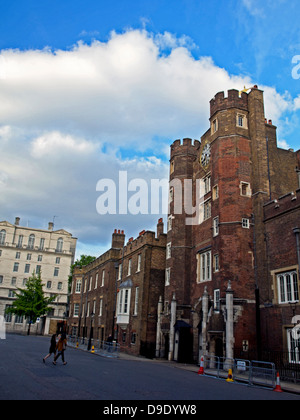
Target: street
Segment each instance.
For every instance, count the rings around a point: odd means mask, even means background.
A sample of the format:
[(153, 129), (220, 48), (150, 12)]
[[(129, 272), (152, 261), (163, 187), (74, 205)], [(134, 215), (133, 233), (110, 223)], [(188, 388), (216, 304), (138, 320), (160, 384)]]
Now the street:
[[(130, 410), (134, 405), (133, 401), (144, 402), (146, 413), (151, 414), (174, 414), (178, 414), (179, 409), (189, 410), (190, 414), (195, 414), (199, 406), (199, 401), (208, 400), (299, 400), (300, 396), (286, 392), (282, 393), (277, 393), (271, 390), (257, 388), (198, 375), (194, 372), (176, 368), (166, 362), (147, 360), (110, 359), (69, 347), (64, 355), (68, 365), (63, 365), (59, 358), (55, 367), (52, 363), (53, 356), (46, 360), (45, 364), (41, 361), (48, 352), (50, 339), (46, 337), (13, 335), (8, 334), (5, 340), (0, 340), (0, 400), (94, 400), (103, 401), (99, 406), (103, 414), (122, 414), (120, 405), (113, 403), (119, 401)], [(133, 409), (125, 413), (133, 417), (138, 413)], [(148, 403), (144, 401), (153, 401)]]

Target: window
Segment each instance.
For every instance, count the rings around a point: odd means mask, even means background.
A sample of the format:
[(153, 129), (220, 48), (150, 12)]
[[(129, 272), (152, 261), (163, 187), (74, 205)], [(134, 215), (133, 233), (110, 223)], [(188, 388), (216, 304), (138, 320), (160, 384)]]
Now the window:
[(213, 258), (214, 263), (213, 264), (214, 268), (214, 272), (218, 272), (219, 270), (219, 254), (215, 254)]
[(19, 259), (20, 259), (21, 252), (20, 254), (20, 252), (16, 252), (16, 257), (14, 258)]
[(277, 281), (278, 299), (280, 304), (299, 301), (299, 297), (298, 280), (296, 271), (292, 271), (290, 272), (282, 273), (277, 275)]
[(17, 248), (18, 246), (18, 248), (22, 247), (23, 241), (23, 235), (19, 235), (18, 240)]
[(118, 280), (121, 280), (122, 276), (122, 264), (123, 263), (119, 264), (118, 275)]
[(39, 250), (44, 250), (44, 246), (45, 240), (46, 239), (42, 238), (41, 237), (40, 242)]
[(208, 200), (204, 202), (204, 206), (203, 219), (206, 220), (210, 218), (211, 216), (211, 200)]
[(23, 316), (21, 315), (15, 315), (15, 323), (18, 324), (22, 324), (23, 322)]
[(17, 281), (16, 277), (12, 277), (11, 281), (11, 285), (15, 286), (16, 284), (16, 279)]
[(169, 243), (167, 243), (166, 252), (166, 259), (172, 258), (171, 257), (171, 242)]
[(167, 225), (167, 231), (170, 231), (172, 228), (172, 218), (173, 218), (171, 214), (168, 218)]
[(54, 277), (57, 277), (59, 274), (59, 269), (60, 268), (56, 267), (54, 269)]
[(10, 313), (6, 313), (6, 311), (9, 307), (10, 309), (12, 305), (6, 305), (5, 308), (4, 316), (5, 322), (11, 322), (12, 318), (12, 314)]
[(13, 272), (18, 272), (19, 268), (19, 263), (16, 262), (14, 263)]
[(42, 262), (42, 258), (43, 256), (42, 255), (38, 255), (37, 261), (40, 262)]
[(136, 287), (135, 290), (135, 298), (134, 311), (134, 315), (137, 315), (138, 311), (138, 307), (139, 293), (139, 287)]
[(119, 310), (119, 314), (129, 314), (130, 301), (131, 289), (129, 289), (121, 288), (119, 294), (119, 303), (118, 308)]
[(0, 245), (4, 245), (5, 243), (6, 236), (6, 232), (5, 230), (1, 230), (0, 233)]
[(138, 261), (137, 268), (137, 272), (140, 272), (141, 270), (141, 259), (142, 255), (140, 254), (138, 254)]
[(242, 196), (251, 197), (251, 191), (250, 184), (246, 182), (241, 181), (240, 184), (240, 195)]
[(215, 200), (219, 198), (219, 194), (218, 185), (215, 185), (212, 190), (212, 199)]
[(28, 253), (27, 256), (27, 260), (31, 260), (32, 254)]
[(131, 257), (128, 261), (128, 273), (127, 274), (128, 276), (131, 275), (132, 260)]
[(171, 161), (170, 166), (170, 173), (171, 175), (174, 171), (174, 161), (175, 160)]
[(51, 281), (47, 281), (47, 287), (46, 285), (47, 289), (51, 289), (52, 285), (52, 282)]
[(203, 179), (204, 185), (204, 194), (206, 194), (210, 192), (211, 190), (211, 177), (210, 175), (208, 176)]
[(136, 344), (136, 332), (132, 332), (131, 337), (131, 344)]
[(63, 248), (63, 240), (62, 238), (58, 238), (57, 242), (56, 251), (57, 252), (62, 252)]
[(63, 283), (62, 282), (58, 282), (57, 290), (58, 288), (58, 290), (62, 290), (63, 286)]
[(29, 249), (33, 249), (34, 247), (35, 240), (35, 236), (36, 235), (32, 234), (29, 236), (28, 243), (28, 247)]
[(213, 235), (214, 237), (218, 235), (219, 233), (219, 218), (218, 216), (214, 218), (213, 221)]
[(197, 256), (197, 282), (211, 281), (211, 251), (207, 251), (205, 252), (199, 253)]
[(29, 279), (25, 278), (23, 280), (23, 286), (26, 286), (28, 280)]
[(248, 128), (247, 125), (247, 117), (243, 114), (237, 114), (236, 123), (237, 126), (243, 128), (247, 129)]
[(3, 275), (0, 275), (0, 284), (4, 283), (3, 282)]
[(73, 315), (74, 317), (78, 317), (79, 315), (79, 303), (74, 303), (74, 311)]
[(215, 312), (219, 312), (220, 310), (220, 291), (219, 289), (215, 289), (214, 292), (214, 310)]
[(29, 273), (30, 271), (30, 264), (25, 264), (25, 268), (24, 273)]
[(36, 274), (42, 273), (41, 272), (41, 265), (37, 265), (36, 268)]
[(243, 218), (242, 221), (242, 227), (245, 228), (249, 228), (250, 225), (249, 220), (250, 219)]
[(101, 297), (99, 305), (99, 317), (102, 316), (103, 306), (103, 300)]
[(60, 264), (60, 257), (56, 257), (55, 262), (56, 264)]
[(8, 297), (13, 298), (15, 297), (15, 293), (14, 290), (9, 290), (8, 295)]
[(166, 268), (165, 275), (165, 286), (171, 285), (170, 284), (170, 270), (171, 270), (170, 268)]
[(212, 134), (214, 134), (218, 129), (218, 121), (219, 120), (215, 119), (212, 121), (211, 128)]
[(104, 285), (105, 279), (105, 270), (103, 270), (102, 273), (101, 287), (105, 286)]
[(77, 279), (76, 284), (75, 293), (80, 293), (81, 291), (82, 281), (81, 279)]

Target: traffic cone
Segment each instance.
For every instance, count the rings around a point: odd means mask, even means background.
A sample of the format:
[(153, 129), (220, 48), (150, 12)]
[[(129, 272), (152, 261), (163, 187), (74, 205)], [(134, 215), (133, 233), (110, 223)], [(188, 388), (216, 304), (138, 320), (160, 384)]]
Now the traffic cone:
[(200, 363), (200, 367), (198, 373), (199, 375), (203, 375), (204, 373), (204, 358), (205, 357), (201, 356)]
[(76, 346), (77, 349), (79, 345), (79, 344), (77, 341)]
[(274, 390), (276, 392), (283, 392), (280, 385), (280, 381), (279, 372), (277, 372), (276, 386)]
[(91, 353), (94, 353), (95, 352), (94, 348), (94, 344), (92, 347)]
[(233, 378), (232, 369), (229, 369), (228, 372), (228, 379), (227, 377), (226, 382), (234, 382)]

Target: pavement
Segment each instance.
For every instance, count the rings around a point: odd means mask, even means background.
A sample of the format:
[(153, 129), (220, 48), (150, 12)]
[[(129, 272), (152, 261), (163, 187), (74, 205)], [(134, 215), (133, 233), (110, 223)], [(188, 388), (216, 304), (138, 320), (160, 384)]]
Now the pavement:
[[(186, 370), (198, 374), (199, 366), (193, 364), (179, 363), (175, 361), (169, 361), (165, 359), (151, 359), (141, 356), (136, 356), (122, 352), (119, 352), (118, 359), (135, 361), (148, 363), (152, 362), (153, 363), (167, 364), (171, 367)], [(279, 377), (279, 388), (284, 392), (288, 392), (300, 395), (300, 383), (289, 382), (280, 380)], [(223, 380), (227, 379), (226, 375), (223, 378), (217, 377), (217, 372), (214, 373), (211, 369), (209, 374), (204, 372), (205, 376), (215, 377), (216, 379)], [(87, 351), (86, 347), (80, 348), (80, 350)], [(95, 355), (106, 357), (99, 354), (95, 351)], [(75, 343), (71, 344), (70, 342), (71, 347), (75, 347)], [(238, 380), (235, 382), (239, 382)]]

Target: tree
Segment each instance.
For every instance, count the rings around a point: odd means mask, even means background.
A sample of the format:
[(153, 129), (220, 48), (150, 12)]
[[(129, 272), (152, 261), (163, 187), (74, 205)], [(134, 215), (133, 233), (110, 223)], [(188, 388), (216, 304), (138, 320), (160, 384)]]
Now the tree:
[(6, 309), (6, 313), (12, 313), (19, 316), (25, 316), (28, 320), (29, 325), (27, 334), (30, 335), (30, 326), (36, 322), (38, 318), (46, 314), (51, 308), (49, 305), (56, 299), (57, 295), (49, 297), (44, 297), (43, 286), (40, 272), (37, 276), (34, 272), (31, 278), (29, 278), (26, 284), (26, 288), (24, 289), (18, 288), (19, 293), (15, 293), (16, 299), (13, 303), (12, 306)]

